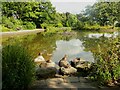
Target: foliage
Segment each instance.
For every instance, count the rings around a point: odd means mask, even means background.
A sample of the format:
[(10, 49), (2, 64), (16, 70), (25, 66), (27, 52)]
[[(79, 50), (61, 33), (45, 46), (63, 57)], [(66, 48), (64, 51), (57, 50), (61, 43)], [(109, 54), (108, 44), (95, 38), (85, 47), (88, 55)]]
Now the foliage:
[(59, 32), (59, 33), (66, 32), (70, 32), (71, 31), (71, 27), (60, 27), (62, 28), (58, 27), (47, 27), (46, 30), (47, 31), (41, 34), (46, 35), (53, 34)]
[(119, 13), (120, 15), (119, 8), (119, 4), (120, 2), (98, 2), (96, 3), (92, 6), (88, 6), (86, 9), (84, 14), (90, 19), (88, 20), (94, 22), (92, 23), (96, 22), (100, 25), (102, 26), (107, 25), (114, 25), (115, 20), (116, 21), (119, 21)]
[(32, 22), (23, 22), (23, 29), (35, 29), (36, 27), (36, 25)]
[(100, 26), (97, 24), (92, 25), (92, 26), (86, 23), (85, 22), (85, 26), (83, 28), (86, 30), (100, 30)]
[(77, 30), (84, 29), (84, 25), (81, 21), (77, 21), (76, 25), (74, 27), (76, 28), (73, 28)]
[(19, 19), (20, 21), (20, 18), (23, 22), (26, 21), (31, 22), (31, 21), (35, 23), (37, 27), (38, 28), (42, 27), (39, 25), (42, 24), (44, 22), (54, 23), (55, 18), (54, 20), (55, 12), (56, 12), (54, 6), (53, 8), (51, 2), (42, 2), (41, 0), (38, 2), (2, 2), (3, 7), (2, 11), (3, 10), (2, 14), (7, 17), (14, 17), (15, 19)]
[[(71, 28), (80, 30), (83, 29), (93, 30), (97, 30), (101, 29), (100, 26), (105, 26), (104, 30), (105, 29), (110, 29), (108, 28), (110, 27), (106, 28), (108, 26), (112, 26), (113, 28), (111, 29), (114, 29), (115, 26), (118, 27), (120, 26), (119, 24), (120, 18), (120, 2), (106, 2), (108, 1), (102, 2), (97, 2), (91, 6), (87, 6), (85, 10), (83, 13), (77, 14), (72, 14), (68, 12), (64, 13), (60, 13), (56, 12), (55, 6), (54, 8), (49, 0), (43, 2), (42, 0), (37, 0), (40, 2), (2, 2), (2, 14), (3, 20), (2, 24), (6, 27), (10, 29), (17, 30), (17, 28), (30, 29), (38, 28), (42, 28), (46, 29), (48, 27), (71, 27)], [(115, 22), (118, 22), (116, 25)]]
[(22, 21), (20, 20), (15, 19), (12, 17), (6, 18), (8, 17), (3, 16), (2, 19), (2, 23), (3, 29), (1, 30), (6, 31), (13, 31), (18, 29), (16, 28), (21, 28), (22, 30)]
[(100, 45), (99, 47), (99, 51), (98, 53), (94, 53), (95, 59), (97, 62), (97, 72), (96, 70), (97, 76), (97, 80), (98, 80), (102, 83), (110, 83), (111, 81), (113, 82), (119, 78), (120, 76), (120, 55), (119, 57), (120, 53), (120, 48), (119, 50), (120, 46), (120, 43), (118, 37), (117, 39), (109, 40), (108, 45), (110, 46), (106, 48), (109, 48), (105, 51), (107, 52), (102, 51)]
[(116, 25), (116, 27), (120, 27), (120, 23), (116, 23), (115, 27)]
[[(85, 26), (83, 28), (87, 30), (87, 29), (89, 30), (93, 30), (106, 29), (106, 32), (109, 28), (109, 26), (110, 26), (114, 27), (109, 29), (114, 29), (115, 26), (120, 26), (119, 25), (120, 18), (120, 10), (119, 12), (120, 6), (119, 8), (120, 2), (106, 2), (108, 1), (100, 2), (99, 1), (97, 2), (91, 6), (87, 6), (85, 10), (86, 11), (82, 11), (84, 12), (76, 15), (78, 20), (82, 22)], [(103, 27), (101, 28), (99, 27), (104, 26), (106, 27), (104, 29)], [(118, 22), (117, 25), (115, 25), (115, 21), (116, 22)], [(79, 29), (81, 29), (80, 27)]]
[(3, 70), (2, 75), (2, 81), (3, 87), (2, 85), (3, 90), (10, 90), (8, 89), (16, 90), (16, 89), (20, 90), (28, 88), (28, 87), (31, 83), (33, 79), (34, 75), (34, 65), (31, 57), (26, 50), (26, 49), (19, 45), (6, 45), (8, 46), (4, 46), (2, 52), (2, 72)]
[(62, 23), (57, 23), (56, 27), (63, 27)]
[(13, 30), (8, 28), (3, 25), (2, 26), (2, 32), (13, 31)]

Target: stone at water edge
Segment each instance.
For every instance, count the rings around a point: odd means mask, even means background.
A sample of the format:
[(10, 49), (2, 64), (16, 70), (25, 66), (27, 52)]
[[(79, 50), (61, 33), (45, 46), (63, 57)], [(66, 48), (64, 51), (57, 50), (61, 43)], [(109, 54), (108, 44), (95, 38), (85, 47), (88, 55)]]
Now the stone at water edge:
[(75, 67), (78, 68), (83, 68), (81, 69), (90, 68), (91, 67), (91, 63), (87, 61), (80, 61), (80, 64)]
[(36, 72), (36, 75), (38, 79), (44, 79), (48, 78), (55, 77), (55, 76), (57, 69), (53, 67), (49, 68), (38, 68)]
[(77, 69), (73, 67), (72, 67), (67, 68), (61, 67), (59, 71), (59, 73), (63, 74), (64, 75), (71, 75), (76, 73), (77, 71)]
[(49, 67), (55, 67), (57, 65), (53, 62), (49, 62), (51, 63), (46, 63), (46, 67), (48, 68)]

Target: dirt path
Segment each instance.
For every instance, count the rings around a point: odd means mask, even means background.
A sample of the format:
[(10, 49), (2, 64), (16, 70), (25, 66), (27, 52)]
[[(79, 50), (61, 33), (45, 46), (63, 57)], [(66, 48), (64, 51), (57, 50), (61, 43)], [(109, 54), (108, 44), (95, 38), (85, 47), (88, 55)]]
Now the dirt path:
[(45, 29), (36, 29), (32, 30), (22, 30), (9, 32), (0, 32), (0, 35), (2, 38), (14, 36), (23, 35), (33, 34), (41, 32), (44, 32)]
[[(45, 90), (52, 89), (50, 90), (54, 89), (53, 90), (57, 88), (58, 90), (58, 88), (64, 90), (68, 89), (69, 90), (73, 89), (76, 90), (80, 89), (81, 90), (81, 89), (94, 90), (99, 90), (103, 89), (107, 90), (105, 89), (109, 90), (110, 89), (111, 90), (112, 88), (104, 87), (98, 87), (95, 85), (96, 83), (89, 80), (83, 77), (80, 77), (78, 80), (78, 77), (70, 76), (72, 77), (57, 78), (53, 78), (44, 80), (40, 80), (36, 81), (35, 82), (31, 88), (30, 90)], [(115, 88), (117, 87), (113, 88), (113, 89), (113, 90), (116, 89), (114, 90), (119, 90), (119, 88)]]

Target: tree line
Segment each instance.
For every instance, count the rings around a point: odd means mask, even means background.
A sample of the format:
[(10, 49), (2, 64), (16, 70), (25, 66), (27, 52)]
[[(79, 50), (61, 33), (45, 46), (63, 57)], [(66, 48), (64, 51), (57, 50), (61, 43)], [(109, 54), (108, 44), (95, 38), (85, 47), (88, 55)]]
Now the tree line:
[(60, 13), (56, 11), (55, 7), (53, 7), (51, 2), (38, 0), (40, 1), (38, 2), (2, 2), (2, 24), (1, 22), (4, 31), (10, 30), (25, 29), (43, 28), (52, 27), (71, 27), (75, 29), (99, 29), (99, 27), (104, 26), (120, 26), (120, 22), (119, 24), (120, 18), (120, 2), (97, 2), (93, 5), (91, 6), (87, 6), (83, 13), (75, 14), (70, 13), (68, 12), (64, 13)]

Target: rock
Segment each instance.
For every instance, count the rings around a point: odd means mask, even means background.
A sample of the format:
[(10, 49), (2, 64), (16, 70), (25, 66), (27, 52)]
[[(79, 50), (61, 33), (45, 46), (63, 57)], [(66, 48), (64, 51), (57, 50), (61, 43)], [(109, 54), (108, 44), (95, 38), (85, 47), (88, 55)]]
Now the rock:
[(89, 75), (92, 67), (91, 68), (92, 65), (93, 64), (87, 61), (81, 61), (79, 65), (76, 66), (77, 70), (79, 76), (85, 76)]
[(115, 84), (111, 82), (112, 83), (108, 83), (107, 86), (110, 87), (114, 87), (115, 85)]
[(40, 68), (45, 68), (47, 65), (47, 63), (45, 62), (41, 62), (39, 65)]
[(39, 55), (41, 56), (39, 56), (36, 58), (35, 58), (34, 62), (37, 63), (45, 62), (45, 58), (44, 60), (43, 56)]
[(46, 63), (46, 67), (55, 67), (56, 66), (54, 62), (48, 62), (50, 63)]
[(50, 68), (38, 68), (36, 71), (36, 72), (37, 79), (44, 79), (48, 78), (55, 77), (55, 76), (57, 69), (52, 67)]
[(80, 64), (75, 67), (78, 68), (83, 68), (81, 69), (90, 68), (91, 67), (91, 63), (87, 61), (80, 61)]
[(60, 69), (60, 73), (64, 75), (68, 75), (75, 74), (77, 71), (77, 69), (73, 67), (66, 68), (62, 67)]

